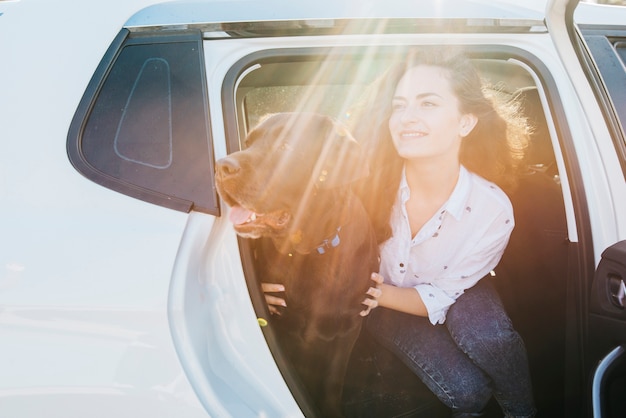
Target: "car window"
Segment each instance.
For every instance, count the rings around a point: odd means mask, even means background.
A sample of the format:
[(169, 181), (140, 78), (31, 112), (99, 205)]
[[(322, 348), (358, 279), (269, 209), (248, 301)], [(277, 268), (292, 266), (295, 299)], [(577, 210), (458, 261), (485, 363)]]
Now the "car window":
[(127, 195), (167, 207), (183, 211), (196, 210), (217, 214), (217, 201), (212, 179), (213, 168), (208, 125), (208, 112), (201, 40), (198, 34), (170, 36), (127, 36), (126, 31), (122, 31), (102, 61), (83, 98), (73, 122), (68, 139), (68, 150), (72, 163), (83, 175), (100, 184)]
[(309, 86), (272, 86), (256, 87), (247, 92), (244, 98), (245, 115), (247, 126), (254, 127), (262, 117), (268, 114), (280, 112), (305, 111), (314, 111), (331, 116), (347, 117), (345, 106), (346, 102), (353, 92), (353, 87), (342, 85), (329, 86), (313, 88)]
[(585, 42), (592, 57), (593, 63), (591, 71), (597, 72), (602, 84), (597, 90), (602, 96), (598, 99), (603, 106), (608, 126), (613, 132), (614, 143), (618, 154), (621, 158), (622, 168), (626, 178), (626, 40), (626, 31), (618, 28), (603, 28), (584, 25), (581, 29)]
[[(389, 63), (389, 55), (369, 58), (368, 65), (360, 65), (364, 53), (356, 48), (348, 53), (336, 53), (329, 56), (326, 51), (312, 50), (308, 51), (293, 51), (293, 56), (278, 59), (272, 51), (264, 52), (252, 61), (245, 59), (247, 70), (242, 78), (237, 81), (237, 92), (233, 98), (237, 103), (237, 108), (241, 110), (237, 116), (238, 125), (235, 130), (242, 135), (255, 126), (259, 119), (268, 114), (287, 111), (313, 111), (327, 115), (339, 121), (347, 121), (350, 109), (359, 100), (364, 88), (386, 69)], [(234, 66), (227, 76), (226, 83), (238, 77), (239, 66)], [(239, 143), (233, 143), (234, 147), (239, 147)], [(234, 137), (228, 136), (229, 140)]]

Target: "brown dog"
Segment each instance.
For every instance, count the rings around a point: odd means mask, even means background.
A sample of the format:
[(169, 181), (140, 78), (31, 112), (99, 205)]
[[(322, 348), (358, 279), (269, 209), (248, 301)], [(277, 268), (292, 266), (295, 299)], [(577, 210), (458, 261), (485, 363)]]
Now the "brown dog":
[(327, 117), (311, 113), (286, 113), (273, 115), (262, 122), (246, 138), (246, 149), (232, 154), (217, 162), (216, 185), (223, 200), (230, 206), (230, 218), (239, 236), (250, 238), (270, 238), (260, 240), (257, 251), (260, 264), (258, 275), (264, 282), (284, 284), (287, 309), (272, 318), (271, 325), (276, 329), (282, 349), (317, 406), (322, 417), (341, 416), (341, 400), (343, 383), (350, 354), (361, 329), (362, 318), (359, 314), (366, 291), (371, 285), (370, 274), (378, 268), (377, 247), (374, 235), (364, 208), (350, 190), (350, 183), (367, 175), (368, 170), (358, 144), (347, 131)]

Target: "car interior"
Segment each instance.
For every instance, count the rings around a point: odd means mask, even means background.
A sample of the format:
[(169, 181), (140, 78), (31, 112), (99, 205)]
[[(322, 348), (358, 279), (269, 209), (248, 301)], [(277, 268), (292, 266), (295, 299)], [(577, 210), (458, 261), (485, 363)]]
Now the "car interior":
[[(541, 95), (546, 86), (538, 85), (539, 75), (530, 73), (527, 66), (521, 66), (511, 51), (476, 50), (471, 53), (482, 76), (506, 100), (519, 100), (523, 111), (532, 127), (531, 141), (525, 157), (526, 171), (514, 192), (509, 195), (514, 207), (516, 226), (504, 256), (491, 277), (517, 330), (523, 337), (528, 352), (536, 403), (542, 416), (558, 417), (564, 415), (565, 385), (565, 323), (568, 261), (567, 254), (568, 233), (562, 187), (555, 152), (556, 138), (551, 138), (547, 116), (552, 113), (542, 105)], [(268, 51), (251, 56), (240, 62), (240, 68), (231, 75), (232, 85), (223, 88), (231, 91), (232, 106), (236, 109), (237, 122), (226, 122), (229, 137), (231, 152), (241, 147), (246, 133), (266, 114), (284, 111), (314, 111), (327, 114), (339, 120), (349, 121), (351, 107), (358, 99), (364, 88), (386, 69), (400, 51), (381, 48), (373, 52), (364, 50), (306, 51), (300, 50), (276, 52)], [(344, 388), (344, 410), (348, 417), (422, 417), (447, 416), (446, 408), (437, 399), (401, 362), (374, 341), (364, 328), (353, 352)], [(254, 240), (240, 240), (244, 260), (244, 270), (255, 308), (260, 316), (269, 317), (254, 271), (254, 264), (264, 262), (254, 258)], [(303, 402), (296, 383), (289, 380), (287, 366), (275, 355), (278, 364), (298, 402)], [(499, 407), (493, 400), (489, 407), (489, 416), (498, 416)], [(270, 326), (264, 332), (271, 349), (278, 350), (273, 343)]]

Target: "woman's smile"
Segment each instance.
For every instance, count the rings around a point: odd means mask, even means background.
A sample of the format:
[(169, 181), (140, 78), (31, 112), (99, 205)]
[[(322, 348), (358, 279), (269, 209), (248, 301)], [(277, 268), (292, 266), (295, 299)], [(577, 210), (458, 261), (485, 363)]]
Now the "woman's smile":
[(424, 137), (428, 135), (426, 132), (418, 131), (409, 130), (405, 131), (400, 131), (400, 136), (404, 138), (419, 138)]

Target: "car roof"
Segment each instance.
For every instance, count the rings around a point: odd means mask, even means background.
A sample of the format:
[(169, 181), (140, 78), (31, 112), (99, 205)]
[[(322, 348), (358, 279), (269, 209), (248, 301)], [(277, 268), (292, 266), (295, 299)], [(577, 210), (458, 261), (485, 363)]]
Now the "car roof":
[(491, 19), (543, 21), (546, 0), (527, 0), (522, 6), (514, 0), (438, 0), (434, 1), (394, 0), (349, 0), (345, 1), (329, 0), (301, 1), (286, 0), (204, 0), (200, 1), (180, 1), (168, 2), (150, 6), (133, 15), (126, 23), (126, 27), (164, 26), (179, 25), (196, 25), (226, 22), (244, 22), (336, 19), (364, 19), (383, 18), (398, 19), (403, 18), (416, 19)]
[(622, 6), (604, 4), (584, 3), (579, 3), (574, 14), (574, 19), (578, 25), (594, 25), (592, 24), (607, 25), (624, 26), (626, 22), (626, 7)]

